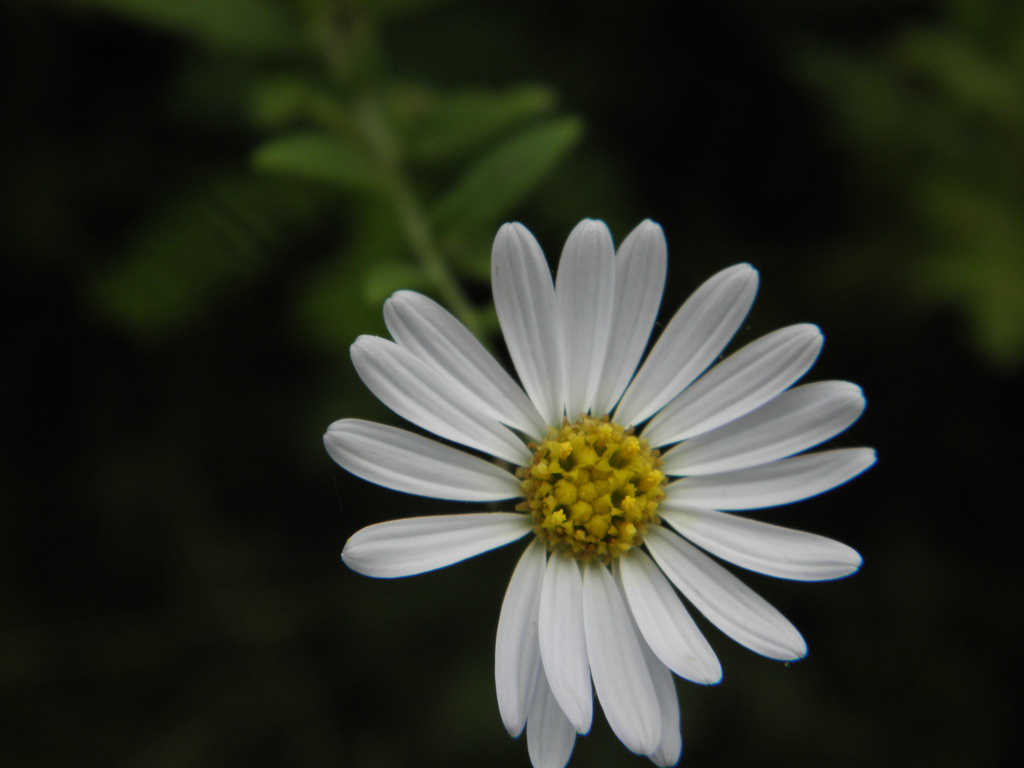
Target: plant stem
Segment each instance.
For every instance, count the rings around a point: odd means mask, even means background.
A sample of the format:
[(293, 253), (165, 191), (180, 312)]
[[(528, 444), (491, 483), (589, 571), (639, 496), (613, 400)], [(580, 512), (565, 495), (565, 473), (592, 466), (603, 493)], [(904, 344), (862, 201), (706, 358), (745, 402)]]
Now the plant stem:
[(423, 269), (451, 311), (475, 335), (479, 337), (481, 330), (479, 314), (469, 301), (457, 278), (444, 259), (434, 240), (426, 211), (416, 195), (412, 184), (400, 166), (392, 136), (377, 105), (369, 101), (363, 101), (358, 108), (358, 120), (367, 141), (375, 151), (390, 196), (407, 241)]
[(346, 30), (337, 23), (335, 3), (319, 1), (311, 6), (311, 20), (314, 39), (319, 41), (327, 67), (342, 82), (348, 82), (358, 95), (355, 102), (355, 119), (363, 139), (374, 155), (406, 240), (425, 273), (451, 311), (479, 339), (482, 329), (480, 314), (472, 305), (458, 280), (435, 243), (427, 213), (402, 165), (398, 143), (379, 102), (379, 80), (357, 62), (339, 53), (362, 50), (372, 51), (376, 49), (374, 29), (371, 19), (364, 17), (349, 19), (347, 35), (363, 45), (355, 45), (346, 36)]

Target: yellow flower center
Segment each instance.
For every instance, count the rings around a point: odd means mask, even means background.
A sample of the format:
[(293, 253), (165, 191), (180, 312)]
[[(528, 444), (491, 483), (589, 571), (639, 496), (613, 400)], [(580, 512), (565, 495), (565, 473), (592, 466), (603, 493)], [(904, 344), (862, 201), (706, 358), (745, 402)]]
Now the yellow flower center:
[(655, 522), (658, 503), (665, 497), (662, 488), (666, 478), (659, 468), (658, 451), (650, 449), (646, 441), (633, 435), (632, 427), (626, 429), (604, 417), (596, 419), (584, 415), (571, 424), (566, 419), (560, 429), (549, 427), (548, 439), (528, 445), (534, 452), (531, 464), (517, 470), (525, 500), (516, 509), (532, 514), (535, 534), (545, 541), (550, 551), (560, 550), (585, 562), (597, 557), (607, 563), (629, 549), (641, 545), (648, 524)]

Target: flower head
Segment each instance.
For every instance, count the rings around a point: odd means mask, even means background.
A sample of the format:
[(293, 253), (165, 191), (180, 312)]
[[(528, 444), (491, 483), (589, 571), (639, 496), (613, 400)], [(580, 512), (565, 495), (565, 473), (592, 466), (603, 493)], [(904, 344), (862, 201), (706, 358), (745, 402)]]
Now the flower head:
[(327, 431), (324, 445), (337, 464), (370, 482), (423, 497), (507, 504), (505, 511), (406, 518), (372, 525), (351, 536), (341, 556), (350, 568), (373, 577), (398, 577), (434, 570), (533, 534), (509, 582), (497, 629), (495, 676), (500, 714), (512, 737), (526, 729), (530, 758), (536, 768), (560, 768), (567, 763), (577, 734), (590, 731), (595, 690), (611, 727), (626, 747), (662, 766), (674, 765), (681, 755), (679, 710), (671, 673), (705, 685), (720, 681), (721, 666), (678, 594), (734, 640), (767, 657), (789, 661), (806, 655), (805, 642), (792, 624), (714, 558), (775, 577), (810, 581), (840, 578), (859, 569), (857, 552), (828, 538), (763, 523), (734, 513), (789, 503), (829, 490), (862, 472), (875, 461), (872, 449), (858, 448), (802, 453), (850, 427), (865, 407), (860, 388), (847, 382), (827, 381), (791, 387), (814, 363), (823, 341), (817, 326), (800, 324), (774, 331), (715, 363), (747, 315), (757, 288), (757, 272), (745, 263), (724, 270), (705, 282), (679, 309), (640, 366), (659, 308), (666, 275), (666, 242), (659, 226), (643, 221), (615, 251), (605, 224), (587, 219), (574, 229), (564, 247), (555, 282), (538, 243), (521, 224), (506, 224), (498, 232), (492, 254), (492, 281), (498, 317), (521, 387), (454, 316), (425, 296), (404, 290), (391, 296), (383, 310), (393, 341), (363, 335), (351, 346), (354, 365), (368, 388), (399, 416), (443, 439), (494, 457), (497, 463), (412, 432), (356, 419), (337, 420)]

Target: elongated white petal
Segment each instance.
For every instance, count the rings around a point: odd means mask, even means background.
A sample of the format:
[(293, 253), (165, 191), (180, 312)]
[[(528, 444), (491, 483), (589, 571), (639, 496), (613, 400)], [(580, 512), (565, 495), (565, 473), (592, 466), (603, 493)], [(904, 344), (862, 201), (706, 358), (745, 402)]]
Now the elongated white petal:
[(404, 577), (442, 568), (504, 545), (523, 537), (533, 529), (528, 515), (513, 513), (496, 512), (405, 518), (372, 525), (358, 531), (347, 541), (341, 556), (348, 567), (363, 575), (381, 578)]
[(498, 420), (535, 438), (546, 435), (546, 425), (535, 407), (522, 389), (465, 326), (443, 307), (424, 295), (410, 291), (398, 291), (384, 305), (385, 322), (395, 342), (431, 364), (473, 405)]
[(657, 696), (642, 654), (641, 645), (619, 588), (606, 566), (592, 560), (584, 569), (583, 590), (583, 610), (587, 649), (595, 689), (606, 717), (613, 731), (628, 749), (639, 754), (648, 755), (656, 750), (661, 740), (661, 720)]
[(661, 227), (649, 220), (645, 220), (630, 233), (620, 246), (615, 257), (615, 295), (612, 328), (598, 392), (593, 404), (592, 412), (595, 417), (610, 413), (628, 385), (645, 350), (661, 303), (667, 268), (667, 247)]
[(659, 569), (641, 549), (635, 549), (618, 559), (620, 580), (633, 617), (646, 643), (657, 657), (680, 677), (702, 684), (716, 684), (722, 679), (722, 668), (713, 650), (692, 619), (673, 588)]
[[(642, 649), (644, 662), (647, 666), (656, 694), (661, 718), (661, 738), (658, 748), (648, 756), (655, 764), (667, 768), (676, 764), (680, 759), (683, 745), (680, 727), (680, 712), (678, 698), (672, 672), (665, 664), (660, 661), (645, 640), (636, 623), (635, 617), (631, 612), (630, 617), (640, 645)], [(619, 584), (621, 588), (621, 578)]]
[(593, 702), (583, 616), (583, 580), (578, 566), (573, 558), (556, 554), (549, 557), (542, 587), (538, 623), (540, 650), (544, 669), (553, 694), (562, 710), (579, 733), (588, 733), (592, 722)]
[(566, 415), (571, 419), (590, 410), (596, 395), (611, 331), (616, 274), (611, 234), (603, 222), (583, 219), (572, 231), (564, 247), (559, 264), (555, 289), (560, 311), (566, 382)]
[(668, 475), (695, 475), (716, 473), (756, 466), (789, 456), (823, 442), (849, 427), (862, 413), (865, 403), (861, 389), (850, 382), (827, 381), (801, 385), (785, 392), (751, 413), (716, 429), (684, 441), (665, 453), (662, 471)]
[(661, 569), (694, 606), (722, 631), (739, 643), (764, 656), (782, 660), (793, 660), (806, 655), (806, 644), (796, 628), (776, 609), (715, 561), (679, 536), (659, 526), (652, 526), (648, 531), (646, 545)]
[(435, 368), (393, 342), (381, 338), (363, 335), (351, 347), (352, 360), (359, 376), (376, 397), (396, 413), (411, 422), (442, 437), (485, 452), (519, 465), (527, 464), (531, 457), (529, 449), (514, 433), (494, 419), (470, 406)]
[(867, 448), (847, 448), (800, 455), (745, 469), (713, 474), (684, 477), (666, 486), (666, 504), (677, 506), (695, 506), (724, 510), (747, 510), (787, 504), (814, 496), (848, 481), (870, 467), (875, 462), (875, 450)]
[(527, 229), (519, 223), (503, 225), (496, 236), (492, 251), (492, 285), (496, 311), (510, 355), (525, 389), (547, 424), (560, 424), (563, 416), (564, 390), (564, 375), (561, 342), (560, 317), (550, 270), (539, 245)]
[(653, 447), (660, 447), (705, 432), (729, 422), (759, 407), (780, 393), (800, 378), (813, 364), (821, 348), (823, 338), (817, 326), (805, 324), (780, 329), (751, 343), (712, 368), (657, 413), (642, 433)]
[(487, 461), (441, 443), (401, 429), (359, 419), (342, 419), (331, 424), (324, 436), (325, 447), (333, 460), (350, 472), (370, 482), (404, 492), (428, 497), (464, 501), (494, 501), (512, 498), (521, 495), (520, 482), (514, 475)]
[(773, 525), (733, 514), (695, 507), (673, 508), (659, 507), (660, 516), (687, 539), (712, 554), (746, 569), (780, 578), (808, 581), (820, 581), (845, 577), (859, 569), (862, 561), (860, 555), (846, 544), (818, 535)]
[(625, 425), (637, 425), (658, 411), (702, 373), (718, 356), (741, 325), (749, 310), (757, 290), (757, 273), (750, 265), (740, 264), (719, 272), (703, 284), (681, 307), (665, 329), (622, 398), (615, 413), (615, 421)]
[(657, 658), (649, 647), (643, 642), (644, 657), (657, 695), (661, 719), (661, 740), (656, 751), (648, 756), (653, 763), (664, 768), (675, 765), (680, 759), (683, 745), (680, 724), (680, 711), (677, 693), (670, 669)]
[(537, 625), (541, 592), (546, 562), (545, 548), (539, 539), (535, 538), (522, 555), (508, 586), (500, 614), (496, 639), (495, 662), (495, 676), (498, 706), (505, 727), (513, 738), (518, 737), (526, 723), (541, 663)]
[(543, 670), (538, 675), (536, 689), (530, 706), (527, 724), (527, 739), (528, 751), (533, 768), (564, 768), (568, 763), (574, 746), (576, 735), (575, 729), (563, 712), (554, 697)]

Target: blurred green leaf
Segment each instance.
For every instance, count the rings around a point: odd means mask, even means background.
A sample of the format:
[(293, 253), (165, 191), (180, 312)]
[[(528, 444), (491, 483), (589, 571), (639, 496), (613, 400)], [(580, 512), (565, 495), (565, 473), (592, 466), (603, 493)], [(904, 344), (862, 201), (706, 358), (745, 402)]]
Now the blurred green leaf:
[(933, 29), (909, 30), (898, 44), (894, 55), (912, 72), (927, 73), (941, 89), (944, 95), (961, 109), (976, 109), (979, 113), (1011, 119), (1018, 124), (1024, 115), (1024, 97), (1021, 73), (1006, 66), (1004, 62), (992, 58), (990, 50), (962, 37), (962, 30), (956, 30), (959, 34)]
[(305, 6), (312, 9), (319, 16), (329, 16), (343, 10), (348, 16), (370, 16), (376, 21), (398, 20), (441, 5), (450, 4), (453, 0), (342, 0), (303, 0)]
[(140, 338), (160, 341), (202, 321), (228, 293), (234, 293), (253, 283), (271, 267), (275, 251), (292, 238), (309, 229), (321, 214), (322, 198), (307, 187), (280, 180), (243, 175), (214, 180), (157, 212), (130, 236), (115, 266), (92, 280), (87, 290), (87, 300), (95, 312)]
[(344, 191), (373, 192), (379, 189), (379, 178), (368, 154), (356, 143), (328, 133), (311, 131), (270, 140), (256, 149), (252, 158), (253, 167), (259, 171), (284, 175), (330, 185)]
[(358, 291), (358, 287), (365, 282), (365, 266), (350, 258), (336, 258), (319, 265), (298, 288), (298, 292), (294, 300), (296, 329), (303, 343), (311, 347), (335, 354), (348, 348), (359, 334), (373, 332), (380, 324), (380, 305), (371, 306)]
[(214, 49), (257, 54), (293, 54), (301, 52), (304, 46), (303, 32), (297, 16), (288, 10), (286, 6), (272, 0), (69, 0), (70, 4), (84, 8), (109, 12), (160, 30), (190, 38)]
[(395, 292), (399, 290), (412, 290), (421, 291), (425, 289), (429, 283), (422, 269), (406, 263), (390, 263), (370, 266), (363, 276), (363, 294), (367, 302), (371, 305), (379, 305)]
[(249, 105), (253, 121), (262, 129), (273, 131), (310, 122), (348, 138), (356, 137), (358, 131), (348, 106), (341, 95), (304, 75), (296, 74), (278, 74), (258, 79), (251, 89)]
[(308, 116), (308, 108), (312, 87), (305, 77), (298, 75), (275, 75), (258, 80), (252, 90), (250, 101), (250, 111), (256, 125), (267, 130), (276, 130), (299, 123)]
[(921, 264), (917, 276), (918, 290), (934, 304), (947, 304), (959, 307), (968, 320), (977, 347), (992, 362), (1007, 369), (1019, 368), (1024, 360), (1024, 260), (1009, 256), (1004, 252), (980, 252), (973, 249), (943, 255)]
[[(297, 330), (304, 343), (334, 354), (348, 347), (358, 334), (383, 331), (380, 301), (396, 289), (417, 287), (423, 280), (407, 262), (407, 247), (390, 203), (374, 198), (368, 198), (357, 203), (351, 220), (353, 229), (338, 253), (318, 264), (298, 283), (292, 303), (295, 308)], [(411, 279), (413, 284), (397, 283), (397, 279), (386, 275), (392, 268), (399, 275)]]
[(256, 70), (251, 60), (220, 56), (201, 55), (186, 58), (175, 68), (162, 101), (162, 108), (166, 109), (170, 120), (183, 131), (201, 130), (233, 139), (250, 130), (251, 120), (248, 96)]
[(356, 0), (359, 6), (371, 12), (377, 17), (383, 20), (400, 19), (421, 11), (452, 2), (452, 0)]
[(387, 96), (389, 112), (401, 131), (405, 134), (406, 153), (411, 160), (430, 163), (465, 158), (509, 130), (552, 109), (556, 100), (552, 89), (540, 86), (521, 86), (501, 91), (467, 90), (443, 95), (420, 85), (402, 85), (391, 90)]
[(933, 304), (951, 304), (959, 306), (971, 325), (978, 345), (992, 360), (1003, 366), (1019, 365), (1024, 357), (1024, 241), (1024, 225), (1020, 212), (1001, 195), (981, 193), (958, 184), (956, 180), (937, 178), (924, 185), (919, 195), (933, 219), (935, 229), (944, 235), (945, 247), (918, 265), (915, 283), (923, 298)]
[[(1018, 42), (1024, 38), (1024, 16), (1017, 5), (974, 5), (967, 0), (949, 3), (950, 12), (970, 10), (970, 25), (957, 24), (942, 16), (923, 25), (900, 28), (887, 42), (862, 53), (841, 53), (822, 47), (804, 54), (799, 75), (823, 93), (838, 117), (833, 126), (851, 156), (862, 209), (877, 218), (874, 231), (841, 256), (843, 273), (855, 274), (864, 262), (879, 267), (866, 283), (882, 291), (894, 289), (911, 302), (927, 308), (954, 307), (967, 322), (976, 348), (995, 365), (1008, 367), (1024, 365), (1024, 192), (1019, 181), (1024, 158), (1024, 66)], [(876, 252), (887, 242), (905, 244), (899, 270), (880, 264)]]
[(436, 204), (431, 217), (444, 240), (490, 227), (510, 214), (579, 141), (582, 135), (582, 124), (577, 118), (563, 116), (525, 130), (486, 154), (472, 166), (462, 179)]
[(460, 277), (486, 285), (490, 285), (491, 275), (490, 261), (491, 257), (491, 249), (494, 238), (494, 232), (488, 231), (469, 236), (451, 243), (451, 257), (453, 266)]

